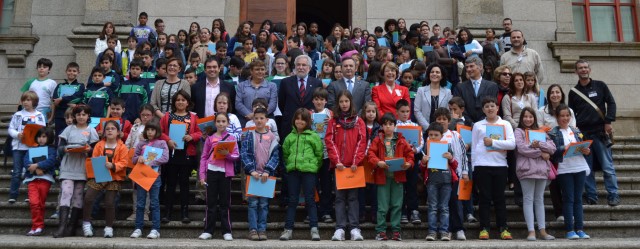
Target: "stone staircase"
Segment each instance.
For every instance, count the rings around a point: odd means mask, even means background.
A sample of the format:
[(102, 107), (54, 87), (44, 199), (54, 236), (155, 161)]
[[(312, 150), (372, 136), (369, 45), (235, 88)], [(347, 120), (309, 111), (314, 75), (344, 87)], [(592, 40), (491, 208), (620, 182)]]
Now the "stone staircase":
[[(585, 229), (594, 238), (637, 238), (640, 225), (640, 137), (617, 137), (613, 150), (622, 201), (621, 205), (614, 207), (606, 206), (606, 194), (601, 173), (597, 172), (598, 192), (601, 201), (596, 205), (584, 205)], [(22, 235), (28, 231), (31, 223), (28, 203), (22, 202), (26, 195), (26, 186), (21, 187), (19, 202), (12, 204), (7, 203), (10, 181), (10, 173), (14, 162), (10, 157), (6, 167), (0, 165), (0, 234), (11, 235)], [(185, 224), (175, 221), (162, 225), (161, 230), (162, 238), (174, 238), (195, 239), (202, 231), (205, 205), (195, 204), (196, 190), (190, 190), (190, 198), (194, 203), (190, 207), (191, 224)], [(241, 204), (240, 179), (235, 177), (232, 184), (232, 199), (231, 214), (235, 238), (245, 239), (248, 229), (246, 204)], [(120, 193), (119, 205), (116, 212), (117, 219), (114, 226), (115, 237), (128, 237), (134, 226), (134, 222), (125, 220), (131, 213), (132, 208), (131, 199), (132, 191), (127, 182)], [(525, 239), (527, 232), (521, 208), (513, 204), (513, 191), (507, 191), (507, 200), (508, 224), (515, 239)], [(416, 239), (423, 240), (427, 233), (426, 216), (426, 204), (424, 193), (420, 193), (420, 211), (423, 222), (419, 225), (408, 224), (403, 226), (402, 234), (404, 239)], [(278, 199), (271, 200), (268, 228), (269, 239), (276, 239), (284, 227), (285, 216), (286, 211), (278, 206)], [(554, 221), (550, 198), (547, 190), (545, 194), (545, 208), (547, 212), (547, 229), (549, 233), (560, 238), (564, 237), (563, 223)], [(304, 207), (299, 205), (294, 232), (294, 239), (305, 240), (309, 239), (308, 226), (302, 222), (305, 216)], [(60, 190), (58, 185), (53, 185), (46, 202), (47, 218), (54, 212), (57, 204), (56, 199)], [(334, 223), (319, 223), (322, 240), (329, 240), (334, 230)], [(361, 225), (365, 240), (372, 240), (375, 235), (375, 224), (368, 222)], [(9, 117), (3, 115), (0, 119), (0, 146), (6, 140)], [(475, 240), (479, 231), (479, 223), (465, 223), (467, 238)], [(103, 221), (101, 213), (93, 222), (96, 236), (102, 236)], [(49, 236), (57, 225), (57, 220), (45, 219), (45, 234)], [(213, 238), (221, 238), (218, 228)], [(499, 238), (494, 228), (491, 238)], [(191, 177), (192, 189), (197, 179)], [(174, 214), (180, 214), (177, 205)], [(148, 223), (145, 228), (145, 233), (151, 224)]]

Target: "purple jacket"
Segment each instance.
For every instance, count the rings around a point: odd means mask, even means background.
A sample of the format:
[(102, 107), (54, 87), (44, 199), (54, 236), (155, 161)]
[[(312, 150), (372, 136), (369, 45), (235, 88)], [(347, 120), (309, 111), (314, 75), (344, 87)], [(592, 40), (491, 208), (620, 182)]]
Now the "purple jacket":
[[(225, 131), (220, 137), (215, 133), (208, 137), (205, 142), (201, 155), (200, 165), (199, 170), (199, 179), (206, 179), (206, 173), (208, 169), (208, 164), (214, 165), (220, 167), (224, 167), (226, 177), (232, 177), (235, 175), (234, 168), (234, 163), (239, 157), (238, 146), (236, 140), (234, 136)], [(232, 141), (237, 144), (234, 146), (233, 151), (229, 152), (225, 159), (212, 159), (213, 151), (218, 142), (223, 141), (223, 137), (225, 141)]]
[(517, 161), (516, 168), (516, 174), (519, 179), (548, 179), (549, 170), (551, 165), (550, 161), (543, 160), (541, 156), (542, 152), (549, 153), (551, 156), (555, 152), (556, 146), (547, 134), (546, 141), (540, 141), (540, 148), (532, 148), (526, 136), (526, 132), (520, 128), (515, 129), (516, 149), (516, 157)]

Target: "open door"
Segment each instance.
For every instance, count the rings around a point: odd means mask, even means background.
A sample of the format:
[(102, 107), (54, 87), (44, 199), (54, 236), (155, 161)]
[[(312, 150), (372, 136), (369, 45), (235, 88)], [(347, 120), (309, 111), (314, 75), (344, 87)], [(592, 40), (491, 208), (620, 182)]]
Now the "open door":
[(296, 22), (296, 0), (241, 0), (240, 5), (240, 22), (247, 21), (251, 21), (255, 24), (252, 32), (257, 33), (263, 21), (268, 19), (275, 23), (280, 22), (284, 22), (287, 27)]

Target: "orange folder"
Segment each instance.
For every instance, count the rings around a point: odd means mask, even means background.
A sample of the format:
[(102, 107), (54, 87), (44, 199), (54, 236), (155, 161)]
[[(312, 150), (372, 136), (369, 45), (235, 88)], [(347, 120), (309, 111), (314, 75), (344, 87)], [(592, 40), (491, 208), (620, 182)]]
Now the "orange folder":
[(131, 148), (128, 150), (127, 159), (127, 166), (128, 168), (132, 168), (136, 165), (135, 164), (132, 159), (135, 153), (135, 148)]
[(213, 159), (225, 159), (226, 155), (224, 155), (220, 154), (220, 150), (225, 149), (226, 149), (230, 152), (228, 153), (232, 153), (234, 148), (235, 148), (236, 142), (234, 141), (221, 141), (215, 146), (213, 156), (212, 154)]
[(366, 186), (364, 167), (357, 167), (357, 169), (354, 173), (350, 168), (346, 168), (342, 170), (336, 169), (335, 172), (336, 185), (336, 189), (340, 190), (345, 189), (361, 188)]
[(80, 153), (85, 153), (86, 151), (87, 145), (86, 145), (83, 147), (71, 148), (67, 149), (67, 152)]
[(458, 199), (461, 200), (470, 200), (472, 191), (473, 181), (471, 180), (467, 180), (461, 179), (459, 180), (458, 193)]
[(22, 132), (23, 134), (22, 143), (30, 147), (34, 147), (38, 146), (38, 144), (35, 137), (39, 129), (40, 129), (45, 126), (43, 126), (36, 124), (26, 124)]
[(130, 179), (147, 191), (148, 191), (156, 180), (159, 175), (159, 173), (152, 169), (150, 166), (142, 164), (136, 164), (133, 169), (129, 175)]
[[(120, 122), (120, 118), (100, 118), (100, 122), (97, 128), (95, 129), (98, 131), (102, 131), (103, 124), (104, 124), (108, 121), (112, 121), (110, 120), (117, 121), (119, 124)], [(122, 128), (123, 124), (120, 124), (122, 131)]]
[(374, 183), (375, 165), (372, 164), (365, 160), (364, 159), (364, 164), (365, 178), (365, 182), (371, 184), (373, 184)]

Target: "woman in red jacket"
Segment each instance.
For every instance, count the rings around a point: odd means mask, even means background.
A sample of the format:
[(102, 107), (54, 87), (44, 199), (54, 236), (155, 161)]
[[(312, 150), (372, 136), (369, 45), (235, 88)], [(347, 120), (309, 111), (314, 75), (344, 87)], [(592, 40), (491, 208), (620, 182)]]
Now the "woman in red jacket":
[[(350, 92), (346, 90), (339, 93), (338, 98), (338, 104), (334, 106), (333, 118), (329, 119), (325, 137), (325, 141), (330, 162), (330, 168), (337, 170), (349, 170), (356, 171), (358, 166), (362, 165), (367, 145), (366, 126), (363, 120), (358, 116), (352, 103), (352, 96)], [(350, 230), (351, 239), (358, 241), (363, 240), (359, 227), (359, 213), (358, 188), (350, 189), (336, 190), (335, 206), (336, 220), (336, 229), (332, 240), (337, 241), (341, 241), (345, 240), (345, 229), (349, 226)], [(348, 214), (345, 206), (348, 201)]]
[[(174, 202), (174, 198), (176, 190), (176, 185), (179, 181), (180, 187), (180, 196), (182, 223), (191, 223), (188, 214), (189, 178), (193, 169), (197, 162), (197, 157), (196, 144), (200, 139), (202, 134), (199, 128), (196, 124), (197, 116), (187, 110), (193, 107), (189, 93), (183, 90), (179, 90), (172, 98), (172, 112), (167, 112), (162, 118), (160, 122), (162, 131), (164, 135), (169, 137), (167, 144), (171, 152), (169, 161), (163, 169), (163, 175), (166, 178), (161, 181), (166, 184), (165, 204), (166, 216), (162, 218), (161, 222), (166, 223), (170, 221)], [(177, 143), (170, 136), (171, 124), (186, 124), (186, 134), (181, 138), (184, 142), (184, 149), (176, 149)]]
[(409, 91), (406, 87), (396, 84), (396, 80), (399, 74), (399, 70), (396, 64), (392, 62), (386, 62), (382, 67), (383, 77), (384, 83), (372, 88), (372, 99), (378, 107), (380, 113), (385, 113), (389, 112), (394, 113), (396, 112), (396, 104), (398, 100), (403, 99), (407, 100), (411, 107), (411, 101)]

